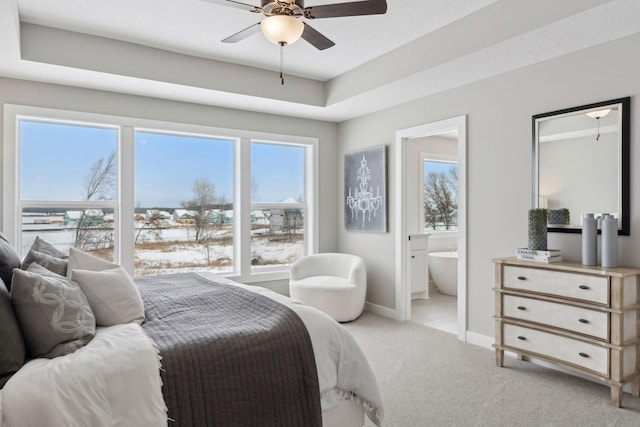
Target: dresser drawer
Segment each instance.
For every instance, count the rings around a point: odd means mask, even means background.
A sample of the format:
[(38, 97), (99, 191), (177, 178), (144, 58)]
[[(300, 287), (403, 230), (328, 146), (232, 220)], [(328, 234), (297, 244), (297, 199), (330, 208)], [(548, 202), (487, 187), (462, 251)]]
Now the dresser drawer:
[(508, 288), (536, 292), (587, 301), (605, 305), (609, 305), (609, 279), (604, 277), (532, 268), (513, 266), (505, 266), (503, 270), (503, 287)]
[(510, 295), (503, 295), (503, 315), (512, 318), (539, 323), (568, 330), (579, 333), (588, 335), (605, 340), (609, 339), (608, 333), (609, 329), (609, 317), (608, 313), (585, 308), (550, 302)]
[(549, 333), (510, 324), (503, 324), (503, 341), (506, 346), (554, 359), (593, 371), (607, 377), (609, 376), (608, 367), (609, 351), (606, 347), (602, 347), (575, 339), (559, 336)]

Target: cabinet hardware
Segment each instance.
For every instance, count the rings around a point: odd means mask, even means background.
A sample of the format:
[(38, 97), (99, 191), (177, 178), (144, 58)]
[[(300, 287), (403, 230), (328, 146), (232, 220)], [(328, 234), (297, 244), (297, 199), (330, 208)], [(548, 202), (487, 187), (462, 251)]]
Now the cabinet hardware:
[(526, 277), (522, 276), (518, 276), (517, 279), (522, 281), (526, 280)]
[(518, 306), (517, 309), (520, 310), (524, 310), (522, 311), (526, 310), (526, 307), (524, 306)]
[(586, 319), (582, 319), (582, 318), (578, 320), (579, 322), (584, 324), (588, 324), (590, 322)]
[(589, 358), (589, 355), (583, 352), (580, 352), (579, 355), (584, 358)]
[(520, 340), (525, 341), (526, 339), (526, 337), (522, 336), (520, 336), (516, 337)]
[(579, 288), (583, 290), (587, 290), (590, 289), (588, 286), (584, 285), (580, 285)]

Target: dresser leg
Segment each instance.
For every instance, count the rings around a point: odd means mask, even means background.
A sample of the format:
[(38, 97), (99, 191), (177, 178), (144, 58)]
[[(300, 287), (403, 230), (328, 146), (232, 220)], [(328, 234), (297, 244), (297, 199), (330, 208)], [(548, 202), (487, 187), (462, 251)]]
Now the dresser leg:
[(640, 397), (640, 377), (636, 377), (635, 379), (631, 381), (631, 394), (636, 397)]
[(495, 351), (496, 355), (496, 363), (498, 367), (503, 367), (504, 357), (504, 351), (502, 350), (497, 350)]
[(618, 386), (611, 385), (611, 405), (614, 407), (619, 408), (621, 407), (622, 391), (622, 387)]

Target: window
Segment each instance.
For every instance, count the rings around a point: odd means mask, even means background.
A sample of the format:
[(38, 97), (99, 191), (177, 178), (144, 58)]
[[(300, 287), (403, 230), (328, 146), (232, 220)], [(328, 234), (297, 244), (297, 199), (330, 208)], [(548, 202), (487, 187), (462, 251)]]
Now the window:
[(305, 255), (305, 229), (304, 225), (306, 205), (305, 200), (305, 150), (303, 146), (276, 144), (261, 142), (251, 142), (251, 264), (254, 270), (267, 267), (287, 265)]
[(423, 177), (424, 181), (423, 192), (423, 224), (425, 232), (432, 231), (457, 231), (458, 191), (458, 162), (425, 159), (423, 162)]
[(26, 252), (38, 234), (63, 250), (76, 247), (121, 264), (136, 275), (205, 270), (219, 272), (248, 282), (254, 276), (269, 280), (286, 277), (286, 267), (302, 255), (314, 252), (317, 230), (315, 225), (316, 169), (314, 161), (317, 141), (310, 138), (280, 136), (264, 138), (261, 134), (163, 122), (7, 105), (5, 111), (4, 167), (8, 178), (3, 183), (4, 199), (16, 202), (3, 204), (4, 233)]
[(221, 271), (233, 271), (234, 246), (233, 219), (233, 185), (234, 145), (233, 140), (216, 139), (196, 136), (137, 131), (135, 135), (135, 214), (134, 219), (135, 275), (144, 275), (201, 269)]
[(118, 129), (81, 124), (70, 124), (24, 119), (20, 119), (18, 125), (20, 138), (19, 173), (20, 200), (18, 207), (21, 219), (19, 225), (22, 232), (21, 251), (24, 256), (38, 234), (63, 249), (72, 246), (92, 252), (105, 259), (113, 260), (114, 236), (114, 215), (116, 208), (116, 182), (117, 172), (116, 155), (118, 143)]

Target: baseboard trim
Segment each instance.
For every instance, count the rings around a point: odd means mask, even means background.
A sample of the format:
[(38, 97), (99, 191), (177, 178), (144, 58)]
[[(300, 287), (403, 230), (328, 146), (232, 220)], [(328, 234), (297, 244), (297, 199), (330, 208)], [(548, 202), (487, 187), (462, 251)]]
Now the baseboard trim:
[(368, 302), (365, 302), (365, 311), (380, 315), (394, 320), (396, 319), (396, 314), (395, 310), (387, 307)]
[(469, 331), (466, 331), (466, 342), (472, 344), (489, 349), (493, 349), (492, 345), (494, 344), (495, 340), (493, 337), (487, 336), (477, 333)]

